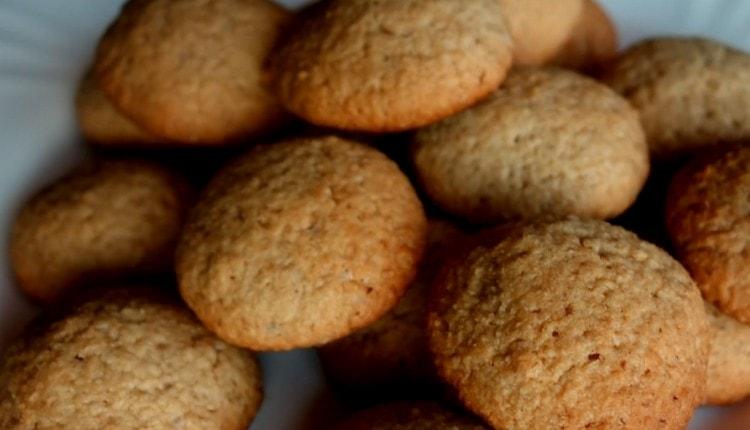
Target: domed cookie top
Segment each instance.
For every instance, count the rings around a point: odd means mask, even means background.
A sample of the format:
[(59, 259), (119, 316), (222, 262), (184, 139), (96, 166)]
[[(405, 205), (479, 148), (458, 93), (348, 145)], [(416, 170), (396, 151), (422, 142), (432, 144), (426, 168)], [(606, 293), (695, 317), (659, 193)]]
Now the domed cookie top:
[(486, 430), (487, 428), (477, 419), (451, 410), (431, 402), (410, 402), (394, 403), (377, 406), (357, 413), (348, 419), (334, 426), (334, 430)]
[(706, 304), (710, 324), (709, 337), (711, 344), (711, 351), (708, 362), (706, 393), (706, 404), (721, 405), (736, 402), (750, 396), (750, 327), (722, 313), (712, 305)]
[(228, 345), (211, 334), (177, 300), (143, 288), (132, 288), (96, 293), (61, 315), (41, 320), (24, 336), (6, 351), (0, 363), (0, 427), (6, 430), (49, 429), (172, 429), (177, 428), (245, 430), (258, 409), (262, 399), (260, 369), (250, 353)]
[(256, 148), (227, 167), (209, 184), (187, 222), (177, 253), (177, 272), (183, 297), (208, 327), (229, 342), (257, 350), (280, 350), (322, 344), (344, 336), (378, 319), (396, 303), (414, 277), (424, 243), (426, 221), (421, 204), (409, 182), (396, 165), (381, 153), (367, 146), (333, 137), (292, 140)]
[(328, 375), (338, 383), (358, 388), (403, 386), (407, 388), (422, 385), (428, 385), (437, 381), (428, 352), (424, 324), (428, 291), (434, 278), (447, 257), (452, 254), (468, 240), (468, 235), (446, 221), (430, 220), (428, 230), (425, 253), (415, 280), (395, 307), (376, 322), (346, 337), (323, 346), (318, 351), (323, 367)]
[(584, 0), (582, 13), (567, 40), (550, 62), (563, 67), (588, 71), (594, 71), (617, 55), (618, 39), (616, 27), (603, 8), (594, 0)]
[(563, 69), (547, 68), (521, 68), (513, 71), (500, 89), (485, 101), (459, 114), (416, 132), (412, 156), (420, 182), (429, 196), (441, 207), (474, 222), (493, 222), (505, 219), (571, 214), (600, 218), (613, 217), (625, 210), (635, 199), (647, 176), (649, 168), (647, 148), (637, 113), (623, 98), (594, 80)]
[(666, 224), (676, 251), (680, 259), (696, 281), (705, 298), (724, 312), (745, 323), (750, 323), (750, 255), (747, 251), (750, 245), (750, 147), (735, 147), (712, 156), (700, 158), (677, 174), (669, 190), (666, 209)]
[(188, 144), (216, 144), (267, 131), (283, 121), (283, 110), (268, 90), (263, 68), (267, 57), (289, 16), (288, 12), (268, 0), (131, 0), (123, 8), (120, 15), (109, 28), (100, 41), (93, 69), (101, 89), (121, 112), (151, 134)]
[(684, 429), (697, 405), (703, 401), (708, 350), (706, 317), (699, 292), (685, 270), (666, 253), (623, 229), (598, 221), (569, 220), (547, 223), (536, 223), (518, 227), (493, 247), (479, 247), (464, 261), (442, 273), (429, 303), (428, 336), (439, 374), (456, 389), (464, 404), (499, 429), (547, 429), (551, 423), (560, 428)]
[(160, 165), (140, 160), (126, 159), (108, 159), (87, 162), (66, 176), (43, 189), (24, 204), (13, 225), (10, 244), (11, 263), (20, 288), (35, 300), (50, 303), (70, 289), (96, 280), (118, 278), (126, 275), (171, 271), (175, 244), (192, 197), (185, 179)]
[(551, 60), (569, 37), (582, 12), (582, 0), (498, 0), (501, 6), (503, 14), (512, 36), (514, 43), (514, 65), (540, 65)]
[(147, 146), (165, 144), (164, 139), (158, 138), (149, 134), (119, 112), (99, 89), (95, 80), (91, 74), (87, 73), (82, 80), (77, 91), (75, 102), (78, 123), (84, 138), (91, 143), (106, 146)]
[(605, 81), (616, 90), (624, 95), (640, 112), (651, 151), (657, 157), (666, 158), (720, 143), (746, 140), (750, 139), (750, 124), (747, 113), (750, 109), (750, 55), (709, 40), (686, 38), (669, 38), (644, 41), (632, 47), (613, 63), (604, 76)]
[(299, 26), (281, 46), (273, 61), (276, 92), (288, 110), (315, 124), (353, 130), (374, 131), (397, 131), (421, 126), (452, 114), (474, 103), (494, 90), (504, 78), (511, 62), (511, 43), (497, 0), (325, 0), (308, 10)]

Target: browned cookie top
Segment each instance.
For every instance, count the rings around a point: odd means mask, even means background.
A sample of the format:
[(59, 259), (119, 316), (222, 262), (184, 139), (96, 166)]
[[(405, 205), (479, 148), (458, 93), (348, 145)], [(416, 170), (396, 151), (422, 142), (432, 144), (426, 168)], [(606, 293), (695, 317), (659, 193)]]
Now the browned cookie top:
[(745, 323), (750, 323), (750, 231), (750, 147), (735, 147), (714, 155), (699, 158), (676, 175), (669, 192), (666, 211), (666, 222), (672, 241), (681, 260), (696, 281), (705, 298), (724, 312)]
[(256, 148), (227, 167), (209, 184), (187, 223), (177, 254), (177, 272), (183, 297), (207, 326), (229, 342), (259, 350), (274, 350), (319, 345), (344, 336), (376, 320), (396, 303), (414, 277), (424, 244), (426, 221), (421, 204), (408, 180), (385, 155), (365, 145), (333, 137), (292, 140)]
[(184, 143), (205, 144), (219, 143), (266, 131), (281, 122), (285, 114), (267, 88), (264, 66), (267, 57), (289, 17), (289, 13), (269, 0), (130, 0), (101, 39), (97, 52), (93, 70), (102, 90), (120, 111), (150, 133)]
[(721, 405), (737, 402), (750, 396), (750, 327), (724, 314), (710, 304), (706, 303), (706, 308), (710, 323), (709, 336), (711, 347), (708, 363), (705, 404)]
[(444, 272), (437, 282), (429, 305), (428, 328), (431, 349), (440, 375), (452, 385), (466, 406), (486, 419), (496, 428), (509, 429), (589, 428), (598, 429), (684, 429), (697, 405), (703, 401), (708, 350), (706, 317), (698, 289), (685, 270), (663, 251), (624, 230), (601, 221), (569, 220), (528, 224), (512, 230), (495, 246), (477, 248), (466, 260)]
[(137, 287), (97, 293), (56, 317), (42, 320), (5, 352), (0, 365), (0, 427), (7, 430), (50, 429), (173, 429), (177, 428), (245, 430), (258, 408), (262, 399), (260, 369), (251, 354), (226, 344), (207, 331), (176, 299), (158, 293), (152, 288)]
[(560, 66), (592, 72), (616, 56), (618, 45), (617, 31), (614, 23), (596, 0), (584, 0), (582, 13), (567, 40), (557, 53), (551, 62)]
[(288, 109), (312, 123), (346, 129), (373, 131), (394, 131), (412, 128), (441, 119), (472, 104), (495, 89), (504, 78), (511, 61), (511, 43), (497, 0), (324, 0), (305, 12), (297, 27), (281, 46), (274, 59), (276, 92)]
[(405, 402), (381, 405), (359, 412), (334, 427), (335, 430), (487, 430), (486, 426), (477, 419), (444, 407), (438, 404), (429, 402)]
[(609, 67), (604, 77), (605, 82), (622, 94), (639, 110), (652, 152), (657, 157), (666, 158), (724, 142), (750, 140), (750, 123), (747, 119), (747, 113), (750, 109), (750, 55), (714, 41), (695, 38), (662, 38), (640, 42), (629, 49)]

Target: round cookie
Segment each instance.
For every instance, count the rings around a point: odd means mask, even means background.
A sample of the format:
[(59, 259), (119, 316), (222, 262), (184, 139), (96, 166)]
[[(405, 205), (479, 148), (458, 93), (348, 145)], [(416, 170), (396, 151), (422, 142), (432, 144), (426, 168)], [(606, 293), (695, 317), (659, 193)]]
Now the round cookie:
[(38, 321), (29, 332), (6, 351), (0, 365), (0, 427), (7, 430), (68, 428), (83, 429), (156, 429), (193, 428), (237, 430), (246, 429), (259, 407), (262, 397), (260, 370), (255, 359), (250, 353), (228, 345), (212, 335), (173, 297), (159, 295), (153, 288), (113, 289), (87, 297), (63, 314)]
[(419, 401), (411, 402), (394, 403), (377, 406), (357, 413), (348, 419), (333, 427), (336, 430), (487, 430), (486, 426), (476, 419), (461, 413), (455, 412), (440, 405), (432, 402)]
[(703, 402), (708, 352), (707, 321), (699, 291), (685, 270), (665, 252), (622, 229), (598, 220), (571, 220), (540, 222), (518, 227), (493, 246), (476, 248), (465, 260), (441, 273), (428, 305), (428, 334), (431, 352), (440, 375), (455, 388), (463, 403), (498, 429), (545, 429), (549, 428), (592, 429), (684, 429), (697, 405)]
[(706, 394), (705, 403), (712, 405), (722, 405), (737, 402), (750, 396), (750, 326), (741, 323), (722, 313), (712, 305), (706, 303), (706, 310), (710, 321), (709, 337), (711, 344), (711, 351), (708, 362)]
[(485, 101), (457, 115), (422, 129), (415, 134), (412, 156), (420, 182), (428, 195), (445, 210), (474, 222), (488, 222), (545, 215), (575, 215), (598, 218), (613, 218), (632, 204), (645, 181), (649, 170), (648, 152), (637, 112), (620, 96), (594, 80), (563, 69), (549, 68), (521, 68), (513, 70), (501, 88)]
[(616, 57), (618, 44), (617, 31), (615, 25), (605, 11), (596, 0), (584, 0), (582, 12), (566, 43), (560, 49), (550, 63), (563, 67), (581, 70), (592, 71)]
[(750, 255), (747, 251), (750, 246), (750, 170), (750, 147), (734, 147), (708, 157), (701, 157), (677, 173), (668, 192), (666, 208), (666, 222), (668, 231), (680, 260), (692, 275), (707, 301), (713, 303), (722, 311), (744, 323), (750, 324)]
[(334, 137), (320, 137), (294, 140), (257, 147), (221, 171), (209, 184), (189, 218), (177, 250), (176, 269), (183, 298), (209, 328), (228, 342), (255, 350), (282, 350), (323, 344), (349, 334), (375, 321), (395, 305), (415, 275), (425, 241), (426, 221), (422, 206), (408, 180), (395, 164), (381, 153), (364, 145)]
[(340, 384), (358, 388), (368, 388), (400, 385), (409, 386), (423, 386), (435, 382), (436, 378), (427, 349), (424, 327), (428, 289), (445, 259), (462, 247), (468, 235), (446, 221), (430, 220), (428, 225), (427, 244), (417, 277), (396, 306), (376, 322), (346, 337), (319, 348), (318, 353), (326, 374)]
[(10, 259), (18, 284), (31, 298), (44, 303), (51, 303), (72, 288), (97, 280), (116, 278), (127, 275), (171, 271), (174, 248), (191, 199), (191, 193), (185, 179), (160, 165), (140, 160), (125, 159), (89, 161), (40, 191), (25, 203), (15, 220), (11, 233), (10, 248)]
[(285, 113), (269, 89), (264, 64), (279, 35), (290, 18), (290, 13), (268, 0), (130, 0), (101, 39), (97, 50), (93, 71), (102, 91), (120, 111), (150, 134), (186, 144), (218, 144), (269, 131), (285, 121)]
[(165, 143), (163, 139), (158, 138), (149, 134), (119, 112), (99, 89), (97, 84), (91, 73), (87, 73), (79, 85), (75, 100), (75, 104), (78, 123), (84, 138), (91, 143), (106, 146), (145, 146), (155, 144)]
[(541, 65), (553, 58), (569, 37), (580, 17), (583, 9), (583, 0), (496, 0), (500, 3), (504, 17), (509, 28), (514, 42), (514, 65)]
[(273, 60), (276, 92), (287, 109), (314, 124), (344, 129), (379, 132), (404, 130), (421, 126), (448, 116), (474, 103), (496, 89), (504, 78), (512, 60), (512, 44), (497, 0), (414, 0), (407, 2), (396, 0), (329, 0), (316, 4), (306, 12), (298, 27), (280, 47)]
[(750, 123), (747, 119), (747, 113), (750, 109), (750, 55), (713, 41), (694, 38), (664, 38), (644, 41), (632, 47), (611, 64), (603, 77), (606, 83), (625, 96), (639, 110), (651, 151), (657, 158), (668, 158), (720, 143), (741, 141), (750, 139)]

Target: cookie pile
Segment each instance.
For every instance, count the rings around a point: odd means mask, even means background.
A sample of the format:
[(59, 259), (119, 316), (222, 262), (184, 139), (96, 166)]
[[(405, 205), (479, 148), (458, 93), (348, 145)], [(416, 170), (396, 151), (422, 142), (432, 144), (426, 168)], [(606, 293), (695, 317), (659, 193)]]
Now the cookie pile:
[[(129, 0), (104, 34), (74, 100), (81, 130), (92, 151), (91, 159), (25, 201), (13, 225), (9, 254), (19, 288), (46, 309), (0, 360), (0, 428), (247, 429), (262, 403), (262, 377), (253, 353), (316, 347), (325, 373), (349, 402), (365, 409), (341, 421), (319, 425), (337, 429), (684, 429), (698, 405), (732, 403), (750, 395), (750, 148), (741, 144), (750, 141), (750, 55), (714, 41), (689, 38), (660, 38), (642, 42), (618, 54), (616, 27), (595, 0), (323, 0), (295, 14), (267, 0)], [(666, 241), (651, 233), (664, 223)]]

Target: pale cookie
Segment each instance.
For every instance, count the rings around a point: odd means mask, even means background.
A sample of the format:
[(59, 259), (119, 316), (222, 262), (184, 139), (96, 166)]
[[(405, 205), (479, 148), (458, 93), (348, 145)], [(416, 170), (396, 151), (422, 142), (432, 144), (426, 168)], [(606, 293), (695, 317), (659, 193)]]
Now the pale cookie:
[(347, 335), (375, 321), (394, 306), (414, 278), (425, 241), (426, 221), (420, 201), (405, 175), (385, 155), (367, 146), (334, 137), (320, 137), (294, 140), (257, 147), (221, 171), (208, 185), (188, 221), (177, 251), (176, 267), (181, 292), (185, 300), (207, 326), (228, 342), (256, 350), (282, 350), (323, 344)]
[(149, 134), (119, 112), (99, 89), (95, 80), (91, 74), (87, 73), (79, 85), (76, 95), (75, 104), (78, 123), (84, 138), (91, 143), (104, 146), (148, 146), (166, 143), (164, 140)]
[(711, 351), (708, 362), (707, 383), (705, 404), (720, 405), (734, 403), (750, 396), (750, 326), (741, 323), (722, 313), (713, 306), (707, 303), (706, 308), (710, 323), (709, 336), (711, 344)]
[(678, 256), (695, 280), (707, 301), (713, 303), (722, 311), (744, 323), (750, 324), (750, 198), (750, 147), (735, 147), (709, 157), (701, 157), (692, 164), (687, 166), (676, 175), (668, 193), (666, 209), (666, 225)]
[(554, 68), (520, 68), (513, 71), (500, 89), (485, 101), (459, 114), (416, 132), (412, 154), (418, 177), (427, 194), (443, 209), (473, 222), (496, 222), (504, 219), (525, 218), (547, 215), (576, 215), (599, 218), (613, 218), (631, 205), (645, 181), (649, 170), (648, 152), (637, 112), (621, 97), (602, 84), (573, 72)]
[(218, 144), (266, 132), (282, 123), (285, 117), (284, 111), (269, 90), (264, 69), (266, 58), (290, 17), (290, 13), (268, 0), (130, 0), (99, 42), (93, 70), (101, 89), (118, 109), (150, 134), (187, 144)]
[(477, 419), (444, 407), (436, 403), (421, 401), (394, 403), (377, 406), (357, 413), (348, 419), (333, 427), (336, 430), (487, 430), (486, 426)]
[(3, 355), (0, 367), (0, 428), (7, 430), (58, 429), (96, 430), (103, 429), (206, 429), (245, 430), (257, 411), (262, 400), (261, 377), (257, 362), (250, 353), (228, 345), (210, 333), (173, 297), (158, 295), (153, 288), (116, 289), (90, 296), (62, 314), (40, 320)]
[(171, 271), (174, 248), (191, 199), (189, 188), (184, 178), (160, 165), (140, 160), (92, 160), (43, 189), (26, 202), (16, 218), (11, 232), (10, 249), (11, 264), (20, 288), (35, 300), (46, 303), (54, 302), (62, 294), (73, 288), (98, 280), (116, 278), (128, 275)]
[(318, 351), (324, 369), (327, 375), (340, 384), (357, 388), (404, 386), (409, 387), (429, 385), (437, 381), (428, 352), (424, 327), (428, 289), (445, 259), (463, 245), (468, 239), (468, 235), (446, 221), (432, 219), (429, 223), (425, 255), (416, 278), (398, 304), (389, 312), (375, 323), (344, 338), (321, 347)]
[(651, 150), (655, 157), (666, 158), (725, 142), (741, 141), (750, 139), (750, 122), (747, 115), (750, 110), (750, 55), (713, 41), (694, 38), (665, 38), (645, 41), (633, 46), (611, 65), (603, 78), (611, 86), (626, 97), (640, 112)]
[(345, 129), (379, 132), (405, 130), (436, 121), (463, 109), (489, 94), (502, 82), (511, 63), (511, 43), (498, 0), (327, 0), (317, 4), (305, 13), (297, 28), (281, 46), (273, 61), (276, 92), (280, 99), (290, 111), (315, 124)]
[(501, 4), (502, 11), (514, 41), (514, 65), (541, 65), (553, 58), (569, 37), (583, 10), (583, 0), (496, 0)]
[(708, 353), (708, 323), (699, 292), (686, 271), (665, 252), (622, 229), (598, 220), (568, 220), (548, 223), (539, 222), (516, 228), (494, 246), (477, 248), (464, 261), (444, 271), (437, 280), (428, 307), (428, 338), (438, 372), (453, 387), (464, 404), (499, 429), (684, 429), (697, 405), (703, 401)]
[(617, 31), (614, 23), (596, 0), (584, 0), (583, 10), (567, 41), (560, 49), (550, 63), (560, 66), (587, 71), (594, 71), (600, 66), (613, 59), (617, 55), (618, 41)]

